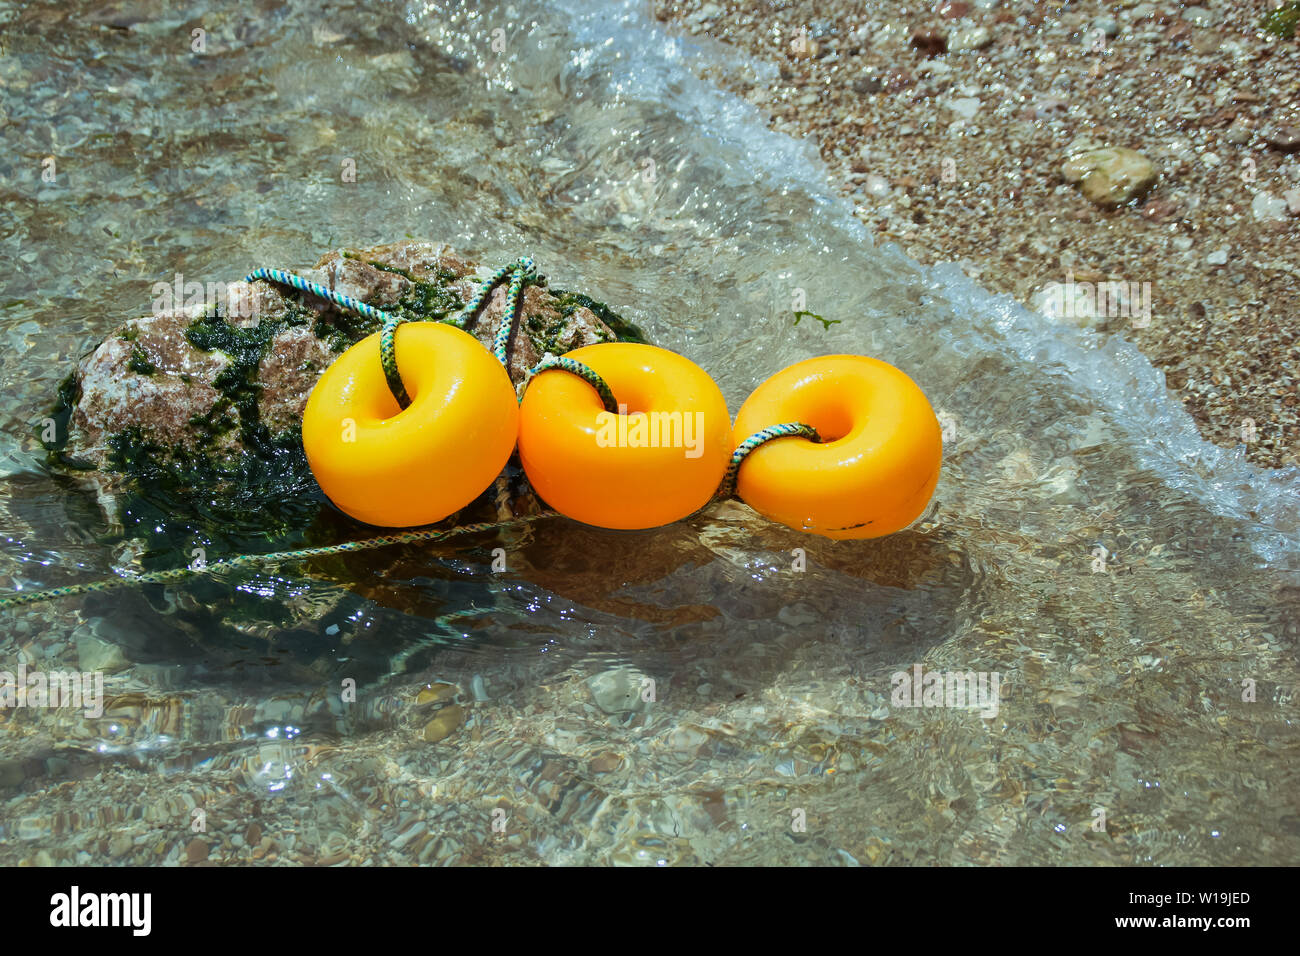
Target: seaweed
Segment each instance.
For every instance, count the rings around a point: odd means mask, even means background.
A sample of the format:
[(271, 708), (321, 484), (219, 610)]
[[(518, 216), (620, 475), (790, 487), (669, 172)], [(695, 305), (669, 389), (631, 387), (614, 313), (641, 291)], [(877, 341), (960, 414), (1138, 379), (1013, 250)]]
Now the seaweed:
[(67, 441), (68, 429), (74, 409), (81, 396), (81, 391), (77, 379), (76, 371), (73, 370), (61, 381), (56, 393), (56, 399), (49, 411), (49, 418), (55, 422), (55, 440), (47, 443), (41, 435), (42, 443), (47, 450), (47, 463), (52, 467), (62, 467), (74, 470), (95, 470), (95, 464), (80, 460), (64, 454), (63, 449)]
[(1291, 0), (1291, 2), (1269, 12), (1261, 22), (1261, 28), (1265, 31), (1283, 39), (1293, 38), (1300, 34), (1300, 0)]
[(314, 315), (313, 334), (327, 343), (332, 351), (340, 354), (354, 343), (379, 330), (382, 322), (357, 314), (343, 312), (338, 310), (327, 310)]
[(552, 288), (552, 292), (557, 298), (555, 305), (562, 317), (566, 320), (580, 307), (588, 309), (609, 327), (618, 341), (649, 344), (645, 334), (638, 326), (616, 313), (604, 303), (595, 300), (581, 293)]
[(186, 330), (186, 339), (201, 351), (216, 351), (227, 357), (230, 363), (213, 379), (212, 385), (225, 399), (220, 411), (232, 408), (238, 412), (244, 442), (252, 450), (258, 451), (267, 435), (259, 419), (258, 402), (261, 386), (257, 379), (260, 363), (268, 352), (271, 340), (283, 329), (301, 323), (301, 317), (290, 313), (281, 318), (263, 319), (249, 326), (233, 326), (214, 311), (200, 316)]
[(149, 359), (143, 348), (137, 343), (133, 347), (127, 366), (131, 371), (144, 375), (151, 375), (158, 371), (156, 367)]
[[(378, 270), (398, 275), (410, 283), (397, 300), (370, 302), (374, 307), (398, 315), (405, 321), (440, 321), (462, 309), (464, 304), (462, 298), (448, 285), (461, 277), (454, 270), (438, 269), (435, 274), (437, 282), (431, 283), (418, 279), (408, 270), (373, 260), (362, 260), (354, 253), (344, 252), (343, 257), (365, 262)], [(317, 317), (313, 332), (328, 343), (333, 352), (342, 352), (356, 342), (380, 329), (382, 323), (377, 320), (339, 310), (328, 310)]]

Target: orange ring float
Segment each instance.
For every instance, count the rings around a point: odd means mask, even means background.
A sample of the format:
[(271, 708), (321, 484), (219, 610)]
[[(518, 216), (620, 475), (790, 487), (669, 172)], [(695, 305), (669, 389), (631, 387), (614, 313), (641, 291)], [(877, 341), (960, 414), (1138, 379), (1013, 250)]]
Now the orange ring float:
[(402, 410), (389, 388), (380, 361), (379, 332), (367, 337), (344, 352), (323, 374), (311, 392), (304, 411), (302, 433), (308, 463), (322, 490), (344, 513), (371, 525), (405, 528), (435, 522), (464, 507), (485, 490), (501, 472), (513, 451), (518, 425), (518, 407), (510, 376), (492, 354), (471, 335), (450, 325), (414, 321), (397, 327), (395, 345), (400, 375), (412, 402)]
[(937, 484), (942, 456), (941, 430), (933, 409), (920, 388), (903, 372), (884, 362), (863, 356), (836, 355), (808, 359), (782, 370), (762, 383), (741, 406), (733, 432), (742, 441), (765, 427), (780, 423), (800, 422), (814, 427), (823, 441), (819, 443), (800, 437), (785, 437), (762, 444), (747, 457), (738, 471), (737, 494), (763, 515), (789, 527), (837, 539), (876, 538), (904, 528), (923, 512)]
[(520, 409), (519, 457), (527, 475), (538, 495), (560, 513), (586, 524), (613, 529), (639, 529), (663, 526), (698, 511), (713, 497), (725, 472), (731, 449), (730, 419), (724, 397), (713, 379), (691, 360), (667, 350), (637, 343), (604, 343), (576, 349), (565, 356), (588, 366), (607, 382), (620, 404), (619, 414), (606, 411), (595, 389), (577, 376), (559, 371), (540, 372), (529, 384)]

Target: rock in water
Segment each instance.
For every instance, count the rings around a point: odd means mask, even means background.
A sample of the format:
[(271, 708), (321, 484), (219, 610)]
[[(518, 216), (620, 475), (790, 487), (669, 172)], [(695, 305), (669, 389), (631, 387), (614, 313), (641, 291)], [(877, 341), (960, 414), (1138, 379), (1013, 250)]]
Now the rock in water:
[[(218, 309), (206, 311), (202, 305), (170, 307), (170, 295), (156, 298), (154, 315), (129, 320), (84, 358), (62, 388), (60, 414), (69, 423), (61, 461), (89, 470), (102, 488), (115, 492), (122, 477), (145, 478), (186, 495), (198, 491), (229, 500), (302, 496), (314, 489), (301, 447), (300, 418), (314, 383), (339, 353), (379, 328), (378, 322), (343, 312), (325, 300), (265, 281), (246, 286), (236, 282), (225, 288)], [(487, 275), (445, 245), (408, 241), (365, 250), (328, 252), (312, 269), (298, 271), (303, 278), (411, 320), (439, 320), (458, 313)], [(559, 354), (594, 342), (643, 339), (638, 330), (601, 304), (578, 294), (530, 284), (521, 296), (520, 319), (510, 344), (508, 370), (515, 385), (548, 352)], [(505, 314), (507, 282), (499, 284), (469, 329), (488, 348)]]
[(1085, 197), (1099, 205), (1113, 207), (1143, 196), (1157, 180), (1157, 172), (1154, 164), (1136, 151), (1123, 147), (1103, 147), (1076, 153), (1067, 158), (1062, 168), (1062, 175), (1067, 182), (1079, 184)]
[(435, 743), (444, 739), (460, 727), (464, 720), (464, 710), (458, 705), (453, 704), (442, 709), (426, 724), (423, 733), (423, 739), (428, 742)]
[(597, 706), (608, 714), (622, 714), (641, 709), (642, 702), (641, 692), (645, 677), (640, 671), (625, 666), (605, 671), (590, 678), (587, 682), (588, 688)]

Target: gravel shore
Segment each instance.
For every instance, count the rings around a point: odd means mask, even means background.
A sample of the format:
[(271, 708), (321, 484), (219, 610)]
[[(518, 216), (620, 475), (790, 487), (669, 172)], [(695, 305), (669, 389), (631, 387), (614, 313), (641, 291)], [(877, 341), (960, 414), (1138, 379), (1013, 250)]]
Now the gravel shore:
[(880, 242), (896, 242), (921, 262), (958, 261), (986, 288), (1011, 294), (1030, 307), (1131, 339), (1160, 370), (1211, 442), (1242, 447), (1253, 462), (1274, 467), (1300, 464), (1299, 347), (1295, 330), (1300, 283), (1300, 38), (1273, 37), (1259, 28), (1265, 12), (1257, 2), (1214, 0), (1187, 7), (1140, 2), (1047, 4), (1010, 0), (949, 0), (937, 6), (839, 0), (781, 2), (658, 0), (655, 15), (698, 37), (710, 36), (744, 52), (707, 76), (759, 106), (777, 131), (814, 138), (834, 182)]

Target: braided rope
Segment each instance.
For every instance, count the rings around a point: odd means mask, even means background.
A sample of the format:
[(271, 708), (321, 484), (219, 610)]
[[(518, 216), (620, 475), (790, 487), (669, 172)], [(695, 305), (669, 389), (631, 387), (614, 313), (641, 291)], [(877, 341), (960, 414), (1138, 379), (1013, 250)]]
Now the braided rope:
[[(517, 517), (509, 521), (476, 523), (440, 530), (417, 530), (377, 536), (341, 544), (258, 554), (244, 554), (198, 566), (190, 566), (46, 589), (0, 599), (0, 610), (8, 609), (77, 594), (102, 592), (132, 585), (169, 582), (241, 566), (286, 563), (310, 558), (378, 549), (396, 544), (437, 541), (463, 534), (500, 530), (559, 515), (558, 511), (546, 510), (536, 514)], [(821, 441), (814, 427), (801, 423), (783, 423), (764, 428), (745, 439), (734, 451), (716, 497), (727, 498), (733, 496), (740, 466), (753, 451), (765, 443), (779, 438), (796, 436)], [(577, 371), (556, 364), (547, 366), (583, 375), (581, 370), (592, 371), (580, 363), (567, 360)]]
[[(242, 280), (247, 284), (260, 279), (282, 284), (327, 300), (344, 309), (382, 323), (380, 334), (380, 358), (386, 381), (394, 397), (402, 409), (410, 405), (410, 397), (399, 374), (395, 345), (396, 329), (406, 318), (382, 310), (286, 271), (259, 267)], [(507, 291), (506, 310), (494, 340), (494, 355), (507, 369), (509, 341), (516, 321), (522, 289), (525, 285), (542, 281), (531, 257), (523, 256), (512, 264), (503, 267), (482, 283), (471, 301), (454, 317), (442, 320), (462, 330), (474, 318), (495, 287), (509, 275), (512, 279)]]
[(382, 323), (380, 338), (380, 352), (381, 364), (390, 390), (402, 409), (410, 405), (410, 399), (399, 374), (395, 352), (395, 334), (397, 326), (405, 320), (401, 317), (376, 308), (361, 301), (334, 291), (319, 284), (308, 281), (292, 273), (277, 269), (259, 268), (247, 276), (243, 281), (249, 283), (261, 279), (283, 284), (330, 301), (344, 309)]
[(586, 365), (575, 360), (561, 356), (548, 355), (529, 372), (529, 380), (539, 374), (549, 370), (558, 370), (570, 373), (584, 380), (598, 392), (605, 410), (615, 414), (619, 414), (619, 407), (610, 387), (597, 372)]
[(376, 536), (340, 544), (257, 554), (244, 554), (204, 564), (104, 579), (99, 581), (50, 588), (0, 599), (0, 610), (26, 605), (71, 595), (106, 591), (128, 586), (169, 582), (240, 567), (292, 562), (310, 558), (373, 550), (399, 544), (436, 541), (463, 534), (494, 531), (556, 516), (557, 512), (543, 511), (536, 514), (522, 516), (503, 522), (482, 522), (438, 530), (419, 530)]
[(508, 273), (511, 277), (506, 296), (506, 309), (494, 340), (493, 353), (500, 363), (508, 369), (508, 345), (518, 315), (521, 292), (525, 284), (540, 280), (530, 256), (520, 257), (514, 266), (502, 268), (485, 284), (465, 312), (469, 315), (475, 314), (480, 303), (497, 283)]
[(779, 424), (765, 427), (747, 438), (736, 448), (732, 455), (719, 490), (719, 497), (728, 498), (734, 494), (740, 466), (752, 452), (765, 443), (779, 438), (798, 436), (817, 442), (822, 441), (814, 427), (798, 422)]

